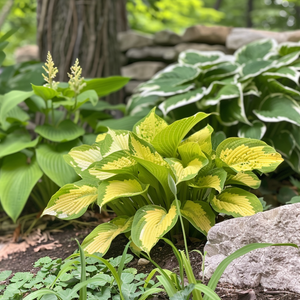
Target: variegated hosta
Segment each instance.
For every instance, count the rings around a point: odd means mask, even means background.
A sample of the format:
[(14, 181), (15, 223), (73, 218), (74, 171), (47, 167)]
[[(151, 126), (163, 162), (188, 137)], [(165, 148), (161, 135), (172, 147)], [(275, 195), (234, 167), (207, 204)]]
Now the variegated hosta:
[(289, 42), (278, 45), (276, 41), (263, 39), (246, 45), (236, 51), (234, 55), (226, 55), (221, 52), (215, 51), (208, 52), (191, 50), (184, 51), (179, 56), (178, 63), (164, 69), (147, 82), (140, 85), (137, 89), (137, 94), (133, 95), (127, 106), (127, 111), (130, 116), (147, 114), (152, 107), (158, 106), (165, 116), (179, 118), (192, 112), (201, 111), (216, 112), (220, 115), (214, 121), (220, 121), (213, 126), (216, 131), (224, 131), (224, 125), (228, 136), (235, 136), (260, 139), (275, 147), (284, 157), (286, 161), (294, 170), (300, 174), (300, 90), (299, 86), (300, 68), (300, 42), (296, 43)]
[[(109, 206), (119, 216), (108, 223), (99, 225), (83, 242), (84, 249), (89, 253), (97, 252), (104, 254), (108, 249), (112, 241), (118, 234), (125, 233), (132, 240), (134, 247), (148, 253), (161, 237), (167, 234), (178, 234), (173, 226), (177, 223), (180, 209), (181, 214), (192, 226), (205, 235), (214, 224), (217, 213), (222, 213), (236, 217), (248, 216), (262, 211), (262, 206), (258, 198), (247, 190), (257, 188), (261, 183), (254, 171), (263, 173), (273, 171), (282, 161), (281, 155), (265, 143), (259, 140), (244, 138), (229, 138), (218, 144), (210, 138), (214, 129), (209, 125), (189, 135), (194, 126), (210, 115), (200, 112), (188, 118), (179, 120), (169, 125), (161, 118), (155, 114), (155, 107), (147, 116), (134, 125), (133, 132), (122, 130), (113, 130), (109, 129), (107, 133), (99, 135), (94, 145), (83, 145), (73, 148), (65, 158), (82, 179), (77, 182), (65, 185), (52, 197), (44, 213), (67, 219), (77, 218), (83, 214), (91, 203), (96, 203), (100, 208)], [(170, 175), (176, 184), (176, 188), (169, 186)], [(174, 196), (176, 192), (181, 205), (177, 205)]]

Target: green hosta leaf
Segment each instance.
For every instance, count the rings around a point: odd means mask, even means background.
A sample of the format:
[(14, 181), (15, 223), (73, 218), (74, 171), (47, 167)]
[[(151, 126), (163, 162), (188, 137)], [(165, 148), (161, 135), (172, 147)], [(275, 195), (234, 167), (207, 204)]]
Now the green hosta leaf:
[(114, 219), (108, 223), (101, 224), (94, 229), (84, 240), (82, 244), (82, 249), (90, 254), (96, 253), (95, 252), (99, 253), (103, 255), (107, 252), (110, 246), (113, 239), (118, 235), (130, 231), (132, 223), (133, 218), (126, 216), (119, 216)]
[[(282, 130), (272, 137), (272, 141), (277, 151), (278, 151), (284, 156), (288, 158), (292, 153), (294, 149), (295, 145), (295, 142), (292, 133), (286, 130)], [(299, 134), (300, 136), (300, 127), (298, 132)]]
[(256, 189), (260, 187), (261, 182), (259, 179), (253, 172), (249, 171), (244, 171), (246, 172), (240, 172), (235, 175), (229, 174), (228, 174), (225, 185), (241, 185), (251, 187), (252, 189)]
[(271, 94), (280, 93), (285, 94), (292, 97), (298, 97), (300, 96), (300, 92), (299, 91), (282, 84), (275, 79), (268, 79), (268, 85), (269, 93)]
[(48, 124), (40, 125), (35, 128), (35, 132), (42, 136), (42, 137), (54, 142), (64, 142), (71, 141), (81, 136), (85, 133), (84, 129), (75, 124), (70, 120), (64, 120), (57, 126), (53, 126)]
[(0, 51), (0, 66), (1, 66), (6, 57), (6, 54), (2, 51)]
[(70, 149), (76, 145), (78, 145), (78, 141), (72, 141), (72, 142), (55, 145), (45, 144), (41, 144), (37, 147), (36, 151), (38, 164), (46, 175), (54, 182), (59, 186), (62, 186), (68, 183), (78, 180), (78, 176), (72, 167), (67, 164), (64, 159), (64, 155), (67, 154)]
[(43, 212), (43, 215), (52, 215), (62, 219), (74, 219), (79, 217), (84, 214), (90, 204), (96, 201), (98, 196), (98, 188), (96, 184), (90, 180), (86, 181), (82, 180), (77, 182), (65, 185), (57, 192), (52, 196), (47, 206)]
[(33, 148), (37, 145), (39, 138), (35, 139), (36, 140), (31, 141), (31, 137), (29, 133), (27, 131), (17, 130), (19, 131), (14, 131), (14, 132), (7, 135), (6, 136), (6, 137), (1, 140), (0, 145), (0, 158), (20, 151), (27, 148)]
[(229, 167), (236, 172), (258, 170), (264, 173), (274, 171), (276, 168), (283, 160), (280, 154), (278, 153), (271, 147), (262, 141), (245, 138), (228, 138), (219, 144), (216, 150), (216, 163), (218, 167)]
[(254, 122), (253, 120), (252, 126), (245, 124), (239, 129), (238, 134), (239, 137), (250, 138), (257, 139), (261, 139), (264, 135), (266, 131), (266, 125), (260, 121), (256, 120)]
[(178, 213), (175, 200), (170, 207), (168, 212), (162, 207), (154, 205), (148, 205), (141, 208), (137, 211), (134, 217), (132, 227), (131, 235), (132, 239), (136, 246), (141, 249), (149, 255), (150, 251), (159, 240), (162, 237), (173, 228), (177, 221), (178, 217)]
[(32, 88), (34, 92), (34, 94), (40, 97), (45, 101), (46, 101), (58, 96), (58, 92), (55, 90), (51, 88), (43, 86), (37, 86), (33, 84), (32, 83)]
[(196, 177), (193, 181), (189, 183), (190, 186), (198, 188), (212, 188), (218, 191), (219, 193), (223, 190), (227, 175), (226, 171), (222, 169), (212, 169), (214, 170), (210, 170), (207, 174), (203, 175), (202, 174)]
[(300, 72), (295, 68), (291, 66), (289, 67), (282, 67), (275, 71), (269, 71), (262, 74), (262, 76), (272, 78), (278, 79), (279, 78), (287, 78), (293, 81), (298, 85), (299, 83)]
[(207, 125), (207, 126), (193, 134), (179, 144), (182, 145), (183, 145), (187, 143), (194, 142), (198, 143), (202, 151), (210, 155), (212, 151), (212, 147), (211, 136), (213, 132), (213, 128), (209, 125)]
[(152, 143), (156, 150), (162, 155), (166, 157), (176, 157), (176, 152), (178, 146), (182, 140), (191, 129), (199, 122), (205, 118), (209, 116), (209, 114), (199, 112), (193, 116), (176, 121), (158, 133), (153, 139)]
[(121, 130), (119, 129), (128, 130), (132, 130), (133, 126), (139, 121), (141, 117), (139, 116), (126, 116), (119, 119), (109, 119), (102, 121), (98, 122), (96, 128), (96, 132), (103, 132), (107, 131), (108, 128), (114, 130)]
[(117, 151), (107, 156), (100, 161), (93, 163), (88, 169), (89, 174), (94, 177), (100, 180), (104, 180), (112, 177), (117, 174), (129, 174), (137, 176), (137, 162), (125, 151)]
[(149, 185), (144, 184), (135, 177), (131, 175), (119, 175), (101, 182), (99, 186), (98, 193), (98, 197), (97, 204), (101, 207), (106, 204), (113, 200), (123, 197), (130, 197), (143, 194), (147, 191)]
[(188, 51), (181, 52), (179, 56), (178, 60), (180, 64), (184, 64), (191, 65), (195, 67), (201, 67), (201, 68), (215, 65), (225, 61), (229, 61), (233, 59), (233, 57), (224, 55), (224, 53), (219, 51), (204, 51), (190, 50), (186, 50)]
[(286, 162), (290, 165), (293, 170), (299, 174), (300, 172), (300, 151), (298, 149), (294, 149), (293, 153), (291, 155), (287, 160), (286, 158)]
[(3, 129), (6, 128), (8, 129), (9, 125), (8, 123), (12, 123), (10, 124), (17, 122), (22, 124), (23, 125), (27, 125), (27, 121), (30, 120), (30, 116), (24, 110), (18, 106), (16, 106), (8, 112), (7, 115), (6, 121), (2, 127)]
[(263, 100), (259, 109), (253, 111), (260, 120), (264, 122), (279, 122), (284, 121), (300, 126), (300, 105), (294, 100), (290, 97), (286, 95), (282, 94), (272, 94)]
[(236, 61), (240, 64), (249, 63), (247, 62), (260, 59), (267, 60), (270, 55), (276, 51), (277, 42), (273, 39), (262, 39), (248, 44), (242, 47), (235, 52)]
[(151, 143), (154, 137), (162, 130), (168, 126), (168, 124), (161, 118), (155, 114), (155, 108), (153, 108), (148, 115), (135, 124), (133, 128), (133, 132), (138, 136), (148, 142)]
[(141, 96), (140, 94), (136, 94), (136, 95), (131, 96), (127, 104), (126, 110), (128, 115), (134, 116), (135, 115), (142, 115), (142, 113), (144, 110), (154, 106), (159, 102), (160, 97), (155, 95), (147, 96)]
[(256, 60), (254, 61), (249, 61), (244, 65), (242, 67), (241, 72), (243, 76), (242, 79), (244, 81), (248, 79), (256, 77), (264, 72), (265, 72), (274, 67), (274, 62), (270, 60)]
[(207, 85), (214, 81), (217, 81), (225, 77), (227, 77), (236, 74), (238, 71), (239, 65), (235, 63), (227, 62), (223, 63), (221, 63), (213, 67), (206, 70), (204, 74), (204, 84)]
[(292, 129), (291, 132), (293, 136), (293, 140), (294, 138), (295, 143), (299, 150), (300, 150), (300, 140), (299, 127), (295, 125), (292, 125)]
[(192, 91), (188, 91), (188, 92), (170, 97), (159, 105), (159, 109), (163, 112), (164, 115), (166, 115), (171, 111), (179, 107), (188, 105), (189, 104), (196, 102), (203, 98), (205, 94), (205, 88), (199, 88)]
[(283, 42), (285, 43), (281, 43), (278, 47), (278, 52), (281, 56), (285, 56), (291, 53), (295, 52), (299, 52), (300, 50), (300, 43), (298, 42)]
[(258, 198), (253, 194), (242, 189), (233, 187), (234, 188), (228, 188), (218, 195), (213, 198), (210, 203), (214, 210), (220, 213), (224, 213), (231, 216), (236, 217), (240, 217), (253, 215), (258, 212), (262, 212), (263, 208)]
[(181, 213), (183, 217), (187, 219), (194, 227), (205, 235), (207, 235), (208, 232), (211, 227), (215, 225), (215, 215), (211, 208), (209, 204), (203, 201), (196, 201), (196, 202), (188, 200), (181, 209)]
[(127, 77), (117, 76), (111, 76), (113, 77), (101, 78), (97, 78), (86, 80), (85, 79), (86, 86), (82, 89), (82, 93), (83, 92), (90, 90), (95, 90), (99, 98), (110, 94), (111, 93), (120, 89), (126, 85), (129, 81), (131, 79)]
[(78, 108), (82, 106), (82, 105), (88, 101), (90, 101), (94, 107), (98, 102), (99, 98), (95, 90), (88, 90), (81, 93), (77, 96), (77, 103), (76, 108)]
[(22, 211), (31, 192), (33, 188), (42, 175), (43, 174), (34, 156), (29, 164), (27, 156), (21, 153), (16, 153), (11, 155), (4, 158), (1, 168), (0, 175), (0, 197), (2, 206), (5, 211), (13, 220), (15, 222)]
[(0, 119), (0, 124), (2, 125), (2, 129), (6, 130), (9, 128), (10, 124), (6, 122), (7, 117), (9, 116), (9, 112), (17, 106), (17, 105), (33, 95), (33, 92), (13, 91), (12, 91), (2, 96), (1, 102)]
[(212, 149), (215, 150), (216, 150), (219, 144), (226, 139), (226, 136), (224, 132), (222, 131), (217, 132), (213, 133), (211, 140), (212, 145)]

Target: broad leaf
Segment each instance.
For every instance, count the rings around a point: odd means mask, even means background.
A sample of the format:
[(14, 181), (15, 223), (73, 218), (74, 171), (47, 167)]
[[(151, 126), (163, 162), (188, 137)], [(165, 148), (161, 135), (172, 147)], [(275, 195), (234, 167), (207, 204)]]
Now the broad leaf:
[(94, 182), (82, 180), (77, 182), (64, 185), (61, 189), (52, 196), (47, 206), (43, 212), (43, 215), (52, 215), (62, 219), (74, 219), (79, 217), (83, 215), (87, 209), (89, 205), (97, 200), (98, 194), (98, 188)]
[(58, 92), (55, 90), (49, 87), (41, 86), (37, 86), (33, 84), (32, 83), (32, 88), (35, 94), (36, 95), (40, 97), (45, 101), (50, 100), (55, 97), (58, 96)]
[(84, 240), (82, 244), (83, 249), (90, 254), (97, 252), (103, 255), (107, 252), (110, 246), (113, 239), (118, 235), (130, 231), (132, 223), (132, 217), (124, 216), (119, 216), (114, 219), (108, 223), (101, 224), (94, 229)]
[(256, 120), (250, 125), (252, 126), (245, 124), (239, 129), (238, 134), (239, 137), (250, 138), (257, 139), (261, 139), (264, 135), (266, 131), (266, 125), (260, 121)]
[(170, 207), (168, 212), (162, 207), (154, 205), (148, 205), (141, 208), (137, 211), (134, 217), (132, 227), (131, 236), (134, 243), (141, 249), (149, 255), (149, 253), (154, 246), (159, 240), (162, 237), (173, 228), (177, 221), (178, 217), (178, 213), (175, 200)]
[(295, 68), (291, 66), (289, 67), (282, 67), (275, 71), (269, 71), (262, 74), (262, 76), (269, 78), (276, 78), (274, 79), (283, 78), (287, 78), (293, 81), (298, 85), (299, 83), (300, 72)]
[(280, 94), (280, 93), (284, 94), (288, 96), (294, 97), (298, 97), (300, 96), (300, 92), (297, 90), (286, 85), (281, 84), (280, 82), (275, 79), (270, 78), (267, 82), (269, 93), (270, 94)]
[(15, 222), (19, 216), (22, 211), (31, 192), (36, 183), (40, 179), (43, 174), (34, 156), (28, 164), (28, 159), (26, 155), (21, 153), (16, 153), (11, 155), (4, 158), (1, 168), (0, 175), (0, 197), (2, 206), (5, 211), (13, 220)]
[(222, 193), (216, 196), (212, 199), (210, 203), (214, 210), (220, 213), (222, 213), (236, 217), (250, 216), (263, 211), (262, 205), (258, 198), (253, 194), (242, 189), (233, 187), (234, 188), (229, 188), (225, 189)]
[(228, 174), (225, 185), (240, 185), (247, 186), (253, 189), (258, 189), (261, 183), (260, 179), (252, 172), (250, 171), (246, 171), (244, 172), (240, 172), (234, 175), (230, 174)]
[(142, 113), (145, 109), (149, 109), (151, 107), (155, 106), (159, 100), (159, 97), (155, 95), (147, 96), (144, 97), (138, 94), (134, 95), (132, 95), (130, 99), (128, 101), (126, 108), (127, 114), (132, 116), (142, 114), (140, 115), (144, 115)]
[(242, 79), (244, 81), (248, 79), (253, 78), (263, 73), (264, 72), (269, 70), (274, 67), (274, 61), (268, 60), (256, 60), (254, 61), (249, 61), (242, 67), (241, 72), (243, 76)]
[(284, 42), (280, 44), (278, 48), (278, 52), (281, 56), (285, 56), (291, 53), (295, 52), (299, 52), (300, 50), (300, 43), (298, 42)]
[[(295, 141), (293, 137), (292, 133), (287, 130), (282, 130), (272, 137), (272, 141), (275, 148), (278, 151), (284, 156), (287, 158), (290, 157), (295, 147)], [(300, 136), (300, 127), (298, 133)]]
[(96, 132), (103, 132), (107, 131), (108, 128), (114, 130), (132, 130), (133, 126), (139, 121), (141, 117), (139, 116), (126, 116), (119, 119), (109, 119), (101, 121), (98, 122), (96, 128)]
[(216, 150), (216, 163), (218, 167), (228, 167), (236, 172), (258, 170), (264, 173), (274, 171), (276, 168), (283, 160), (280, 154), (276, 152), (273, 148), (269, 146), (265, 143), (261, 141), (245, 138), (228, 138), (219, 144)]
[(204, 83), (205, 85), (209, 84), (214, 81), (217, 81), (221, 79), (229, 76), (234, 74), (238, 72), (239, 65), (235, 63), (227, 62), (225, 62), (217, 65), (206, 70), (204, 79)]
[(40, 125), (35, 128), (35, 132), (37, 133), (46, 139), (47, 139), (54, 142), (64, 142), (71, 141), (81, 136), (85, 133), (84, 129), (75, 124), (70, 120), (64, 120), (57, 126), (53, 126), (48, 124)]
[(88, 90), (81, 93), (77, 96), (77, 104), (76, 108), (78, 108), (82, 106), (82, 105), (88, 101), (90, 101), (93, 106), (96, 106), (97, 103), (99, 98), (95, 90)]

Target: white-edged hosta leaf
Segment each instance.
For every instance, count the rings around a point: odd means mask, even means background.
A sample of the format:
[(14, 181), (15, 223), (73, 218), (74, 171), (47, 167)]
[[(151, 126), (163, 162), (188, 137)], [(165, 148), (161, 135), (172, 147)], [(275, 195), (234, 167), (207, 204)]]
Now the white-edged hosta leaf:
[(159, 240), (162, 237), (173, 228), (177, 221), (178, 217), (178, 213), (175, 201), (171, 205), (168, 212), (162, 207), (154, 205), (148, 205), (141, 208), (137, 211), (134, 217), (132, 226), (131, 235), (133, 242), (141, 249), (149, 255), (150, 251)]
[(179, 85), (174, 85), (161, 83), (150, 83), (146, 86), (140, 87), (141, 93), (140, 95), (144, 97), (153, 95), (160, 96), (170, 96), (187, 92), (195, 87), (195, 83), (190, 83)]
[(100, 180), (104, 180), (112, 177), (117, 174), (129, 174), (137, 176), (137, 162), (125, 151), (122, 150), (112, 153), (101, 160), (94, 163), (89, 167), (87, 171), (88, 171), (90, 175)]
[(299, 52), (296, 51), (286, 55), (280, 58), (275, 61), (274, 62), (274, 67), (279, 68), (290, 65), (291, 64), (296, 61), (299, 57)]
[(191, 50), (187, 50), (185, 51), (180, 53), (178, 60), (180, 64), (187, 65), (191, 65), (195, 67), (200, 67), (202, 68), (207, 66), (211, 66), (227, 61), (232, 61), (234, 57), (227, 55), (226, 56), (223, 52), (217, 51), (203, 51)]
[(181, 209), (181, 213), (183, 217), (187, 219), (194, 227), (205, 235), (207, 235), (208, 232), (211, 227), (215, 225), (215, 215), (211, 208), (209, 204), (203, 201), (192, 201), (188, 200)]
[(81, 136), (85, 133), (84, 129), (74, 123), (70, 120), (64, 120), (57, 126), (53, 126), (48, 124), (40, 125), (36, 126), (35, 131), (37, 133), (43, 137), (44, 138), (54, 142), (64, 142), (71, 141)]
[(185, 92), (187, 93), (177, 95), (170, 97), (159, 105), (159, 109), (163, 112), (164, 115), (166, 115), (171, 111), (179, 107), (180, 107), (199, 101), (205, 94), (205, 88), (198, 88), (196, 89), (191, 91)]
[(212, 170), (211, 170), (207, 173), (204, 175), (200, 174), (202, 175), (197, 176), (194, 180), (189, 183), (190, 186), (198, 188), (212, 188), (218, 191), (219, 193), (223, 190), (227, 175), (226, 171), (222, 169), (217, 168)]
[(291, 80), (297, 84), (298, 86), (299, 82), (300, 72), (295, 68), (291, 66), (287, 67), (282, 67), (278, 69), (275, 71), (269, 71), (262, 74), (262, 76), (272, 78), (278, 79), (279, 78), (287, 78)]
[(126, 108), (126, 115), (132, 115), (130, 116), (136, 115), (142, 112), (144, 108), (152, 107), (156, 105), (159, 100), (159, 97), (155, 95), (147, 96), (142, 96), (139, 94), (134, 94), (136, 95), (132, 95), (128, 101)]
[(136, 177), (127, 174), (125, 175), (121, 175), (102, 181), (99, 186), (98, 191), (98, 197), (97, 204), (101, 207), (106, 204), (113, 200), (123, 197), (130, 197), (143, 194), (147, 191), (149, 185), (141, 183)]
[(60, 187), (68, 183), (73, 182), (79, 179), (78, 175), (76, 173), (72, 167), (68, 165), (64, 159), (64, 157), (72, 148), (80, 143), (78, 140), (59, 144), (58, 145), (40, 144), (36, 150), (37, 160), (39, 165), (45, 174), (54, 182)]
[(180, 144), (180, 146), (186, 144), (186, 143), (195, 142), (199, 144), (201, 150), (209, 155), (210, 155), (212, 151), (212, 147), (211, 136), (213, 132), (214, 129), (209, 125), (208, 125), (203, 128), (190, 136), (187, 139), (183, 140)]
[(282, 56), (284, 56), (294, 52), (299, 52), (300, 50), (300, 43), (298, 42), (283, 42), (285, 43), (281, 43), (278, 47), (278, 53)]
[(16, 221), (22, 211), (31, 192), (38, 180), (42, 177), (43, 173), (40, 168), (34, 156), (31, 160), (28, 164), (28, 159), (26, 155), (22, 153), (14, 153), (14, 154), (7, 156), (3, 159), (0, 171), (0, 194), (1, 204), (4, 210), (8, 216), (12, 218), (15, 223)]
[(288, 96), (283, 94), (271, 94), (264, 99), (261, 104), (259, 109), (253, 111), (256, 116), (263, 122), (279, 122), (284, 121), (300, 126), (300, 106), (295, 100)]
[(230, 174), (228, 174), (225, 185), (240, 185), (247, 186), (253, 189), (258, 189), (261, 183), (260, 179), (252, 172), (250, 171), (246, 171), (244, 172), (240, 172), (234, 175)]
[(117, 235), (130, 231), (132, 223), (133, 218), (126, 216), (118, 216), (112, 220), (108, 223), (101, 224), (94, 229), (84, 240), (81, 246), (82, 246), (83, 250), (91, 254), (95, 253), (99, 253), (103, 256), (108, 250), (110, 246), (112, 241)]
[(283, 160), (280, 154), (275, 151), (275, 149), (267, 145), (265, 142), (258, 140), (246, 138), (228, 138), (220, 143), (216, 150), (216, 163), (218, 167), (228, 167), (236, 172), (258, 170), (264, 173), (274, 171), (276, 168)]
[(274, 61), (268, 60), (256, 60), (254, 61), (249, 61), (244, 65), (242, 66), (241, 70), (242, 76), (242, 80), (244, 81), (248, 79), (256, 77), (264, 72), (265, 72), (271, 69), (272, 68), (274, 68)]
[(238, 132), (238, 136), (240, 137), (258, 139), (262, 139), (266, 131), (266, 125), (262, 122), (258, 120), (256, 120), (251, 124), (252, 126), (246, 124), (242, 125)]
[(300, 92), (297, 90), (288, 86), (282, 84), (278, 81), (275, 79), (270, 78), (270, 79), (266, 80), (268, 81), (268, 86), (269, 94), (282, 93), (286, 95), (288, 95), (292, 97), (298, 97), (300, 96)]
[(37, 139), (31, 141), (31, 137), (29, 133), (27, 131), (19, 130), (11, 133), (7, 135), (1, 140), (0, 145), (0, 158), (20, 151), (27, 148), (32, 148), (36, 146), (39, 140), (39, 138), (35, 138)]
[(62, 219), (74, 219), (79, 217), (83, 215), (87, 209), (89, 205), (96, 201), (98, 196), (98, 190), (97, 183), (90, 180), (81, 180), (74, 183), (70, 183), (65, 185), (58, 190), (51, 198), (47, 206), (43, 212), (43, 215), (52, 215)]
[(138, 136), (148, 142), (151, 143), (153, 139), (156, 135), (158, 133), (163, 129), (167, 127), (169, 125), (164, 120), (154, 113), (156, 108), (153, 108), (148, 115), (135, 124), (133, 128), (133, 132)]
[[(272, 139), (273, 144), (276, 150), (280, 152), (283, 156), (287, 158), (290, 157), (295, 147), (295, 141), (293, 137), (292, 133), (287, 130), (282, 130), (273, 136)], [(299, 129), (299, 136), (300, 134), (300, 127)]]
[(249, 62), (250, 61), (261, 59), (265, 60), (269, 58), (270, 54), (272, 54), (272, 52), (275, 52), (277, 44), (276, 40), (272, 39), (262, 39), (250, 43), (242, 47), (235, 52), (236, 62), (240, 64), (244, 64)]
[(204, 74), (204, 82), (206, 85), (214, 81), (216, 81), (229, 76), (233, 75), (238, 71), (239, 65), (235, 63), (229, 62), (224, 62), (226, 63), (221, 63), (211, 68), (206, 70)]
[(262, 205), (258, 198), (253, 194), (242, 189), (233, 187), (225, 189), (221, 194), (216, 196), (212, 199), (210, 203), (213, 209), (218, 212), (233, 216), (234, 217), (239, 217), (250, 216), (263, 211)]
[(158, 133), (153, 140), (152, 144), (159, 153), (165, 157), (176, 157), (176, 152), (178, 146), (182, 140), (191, 129), (199, 122), (210, 115), (202, 112), (200, 112), (192, 116), (176, 121)]

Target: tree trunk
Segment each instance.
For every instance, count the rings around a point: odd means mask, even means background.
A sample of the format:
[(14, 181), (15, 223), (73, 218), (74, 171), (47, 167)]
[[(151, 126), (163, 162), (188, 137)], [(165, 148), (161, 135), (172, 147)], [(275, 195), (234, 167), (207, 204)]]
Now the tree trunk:
[(215, 10), (219, 10), (222, 2), (222, 0), (216, 0), (214, 7)]
[[(70, 68), (74, 63), (77, 57), (83, 70), (83, 76), (87, 78), (104, 77), (116, 75), (120, 75), (120, 53), (117, 38), (117, 32), (127, 30), (126, 7), (126, 0), (38, 0), (37, 13), (38, 28), (37, 39), (40, 52), (40, 58), (42, 62), (46, 60), (47, 52), (50, 51), (54, 61), (59, 71), (57, 80), (62, 81), (68, 81), (67, 73), (70, 72)], [(120, 92), (109, 96), (106, 100), (114, 104), (123, 102), (123, 96)]]
[(253, 24), (251, 14), (253, 10), (253, 0), (248, 0), (247, 3), (246, 19), (247, 25), (246, 23), (246, 27), (251, 28), (253, 27)]

